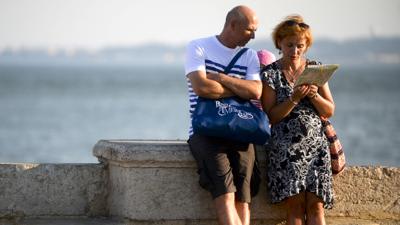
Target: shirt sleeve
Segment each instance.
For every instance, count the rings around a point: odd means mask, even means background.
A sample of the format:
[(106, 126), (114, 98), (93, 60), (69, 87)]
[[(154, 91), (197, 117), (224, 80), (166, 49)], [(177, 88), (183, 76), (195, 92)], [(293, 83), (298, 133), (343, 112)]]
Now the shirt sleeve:
[(195, 41), (191, 41), (188, 45), (186, 49), (185, 60), (185, 72), (186, 76), (190, 73), (194, 71), (205, 71), (205, 57), (204, 48), (203, 48)]
[(260, 65), (258, 57), (256, 51), (252, 50), (254, 49), (249, 49), (248, 54), (248, 68), (246, 76), (246, 80), (260, 80)]

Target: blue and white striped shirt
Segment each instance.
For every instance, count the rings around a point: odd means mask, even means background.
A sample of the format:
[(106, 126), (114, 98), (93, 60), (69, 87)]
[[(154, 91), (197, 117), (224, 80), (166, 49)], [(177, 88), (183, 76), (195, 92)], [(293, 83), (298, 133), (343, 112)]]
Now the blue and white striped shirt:
[[(216, 36), (194, 40), (188, 44), (186, 51), (185, 72), (186, 76), (190, 73), (195, 71), (199, 71), (219, 73), (223, 73), (225, 68), (240, 49), (240, 47), (233, 49), (228, 48), (220, 43)], [(260, 80), (259, 71), (259, 62), (257, 54), (254, 50), (248, 49), (238, 60), (233, 67), (228, 75), (236, 78), (250, 80)], [(188, 88), (190, 121), (189, 136), (193, 135), (193, 130), (191, 124), (193, 111), (194, 112), (198, 97), (193, 90), (192, 85), (188, 77), (186, 77)]]

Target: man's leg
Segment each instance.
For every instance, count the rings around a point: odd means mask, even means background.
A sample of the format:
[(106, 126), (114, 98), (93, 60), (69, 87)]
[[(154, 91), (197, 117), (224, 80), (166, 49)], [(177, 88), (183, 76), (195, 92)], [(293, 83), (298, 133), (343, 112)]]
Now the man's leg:
[(224, 225), (241, 225), (240, 219), (235, 207), (235, 194), (236, 190), (233, 179), (232, 169), (228, 158), (227, 153), (226, 141), (222, 141), (218, 139), (198, 135), (194, 135), (189, 141), (190, 149), (198, 164), (200, 179), (200, 184), (209, 191), (210, 191), (213, 197), (219, 224)]
[(219, 225), (242, 225), (241, 221), (235, 207), (235, 198), (234, 193), (226, 193), (228, 194), (221, 195), (214, 199), (218, 221)]
[(237, 189), (237, 193), (235, 195), (236, 198), (235, 205), (237, 212), (243, 225), (250, 225), (250, 207), (249, 202), (251, 201), (250, 188), (251, 177), (253, 170), (254, 163), (255, 157), (255, 150), (252, 144), (247, 145), (243, 145), (235, 146), (233, 151), (229, 152), (229, 156), (233, 170), (235, 185)]
[(235, 204), (236, 210), (240, 219), (242, 224), (245, 225), (249, 225), (250, 223), (250, 209), (249, 204), (244, 202), (240, 202), (236, 201)]

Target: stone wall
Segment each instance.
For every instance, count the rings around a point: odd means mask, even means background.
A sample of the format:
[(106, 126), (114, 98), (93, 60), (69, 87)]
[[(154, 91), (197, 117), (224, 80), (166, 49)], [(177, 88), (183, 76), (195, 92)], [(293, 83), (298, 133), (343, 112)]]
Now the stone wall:
[[(215, 216), (210, 195), (199, 187), (197, 180), (196, 165), (185, 142), (181, 141), (146, 141), (124, 140), (101, 140), (94, 146), (93, 153), (99, 160), (101, 164), (0, 164), (0, 220), (6, 218), (37, 217), (69, 217), (73, 216), (84, 217), (92, 216), (97, 217), (109, 216), (113, 218), (121, 218), (137, 222), (132, 224), (152, 224), (147, 221), (165, 221), (157, 224), (204, 224), (215, 223)], [(400, 169), (384, 167), (348, 167), (344, 172), (334, 178), (334, 187), (336, 198), (334, 209), (326, 211), (328, 221), (337, 221), (349, 218), (358, 221), (389, 221), (400, 224)], [(282, 221), (286, 215), (281, 205), (271, 205), (268, 201), (264, 179), (258, 196), (251, 202), (253, 223), (262, 224), (276, 224), (270, 221)], [(258, 151), (261, 167), (265, 172), (265, 152)], [(264, 221), (259, 223), (254, 221)]]
[[(109, 196), (108, 201), (111, 215), (140, 220), (172, 220), (195, 219), (199, 220), (215, 218), (211, 199), (208, 193), (200, 188), (197, 182), (196, 166), (186, 143), (181, 141), (99, 141), (94, 148), (94, 155), (108, 164), (109, 171)], [(336, 202), (333, 210), (328, 210), (326, 214), (330, 217), (349, 217), (359, 219), (400, 219), (400, 168), (372, 167), (348, 167), (344, 172), (334, 178), (334, 189), (336, 196)], [(252, 219), (275, 220), (284, 219), (285, 213), (281, 205), (271, 205), (268, 201), (264, 178), (260, 193), (253, 199), (252, 208)], [(262, 171), (265, 171), (265, 151), (258, 151), (258, 155), (261, 162)]]
[(108, 211), (106, 202), (107, 196), (107, 183), (108, 175), (103, 165), (99, 164), (27, 164), (0, 164), (0, 218), (4, 218), (48, 216), (86, 216), (97, 215), (95, 216), (107, 215)]

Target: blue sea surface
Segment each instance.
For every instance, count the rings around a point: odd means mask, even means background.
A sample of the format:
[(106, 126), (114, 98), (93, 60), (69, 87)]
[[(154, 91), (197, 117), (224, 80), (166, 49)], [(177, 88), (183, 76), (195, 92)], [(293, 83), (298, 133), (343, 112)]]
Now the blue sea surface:
[[(90, 65), (84, 66), (34, 66), (0, 65), (0, 163), (12, 162), (59, 163), (77, 163), (98, 162), (92, 154), (93, 145), (100, 139), (175, 139), (186, 140), (189, 122), (187, 90), (183, 67), (173, 66), (149, 67)], [(345, 150), (347, 160), (350, 165), (369, 165), (400, 166), (400, 100), (400, 67), (376, 68), (363, 69), (342, 67), (336, 72), (329, 84), (337, 107), (332, 121)]]

